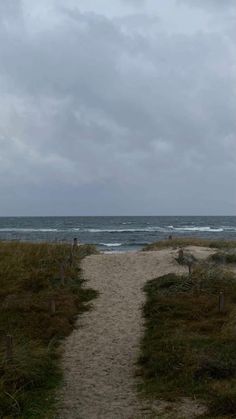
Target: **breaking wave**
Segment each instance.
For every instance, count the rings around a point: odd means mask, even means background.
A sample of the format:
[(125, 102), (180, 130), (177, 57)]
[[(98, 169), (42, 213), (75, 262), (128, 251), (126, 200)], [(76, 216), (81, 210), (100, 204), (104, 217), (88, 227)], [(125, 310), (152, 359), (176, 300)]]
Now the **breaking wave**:
[(118, 247), (122, 246), (122, 243), (100, 243), (100, 245), (108, 247)]
[(207, 226), (197, 227), (193, 226), (189, 226), (177, 227), (169, 226), (170, 229), (174, 231), (189, 231), (198, 232), (196, 231), (203, 232), (223, 232), (224, 230), (224, 229), (220, 227), (221, 228), (214, 228)]
[(105, 232), (112, 233), (126, 233), (145, 232), (150, 232), (161, 231), (163, 232), (167, 230), (165, 228), (157, 227), (147, 227), (149, 228), (145, 228), (121, 229), (85, 229), (80, 231), (85, 231), (93, 233), (101, 233)]
[(30, 232), (28, 233), (35, 232), (55, 232), (62, 231), (54, 228), (42, 228), (38, 229), (30, 228), (0, 228), (0, 231), (3, 232)]

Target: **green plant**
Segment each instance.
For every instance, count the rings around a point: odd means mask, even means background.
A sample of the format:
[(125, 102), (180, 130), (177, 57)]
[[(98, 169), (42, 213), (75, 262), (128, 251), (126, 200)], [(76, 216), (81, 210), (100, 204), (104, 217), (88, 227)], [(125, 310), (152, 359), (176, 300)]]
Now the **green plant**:
[(233, 252), (227, 251), (229, 252), (220, 252), (214, 253), (214, 254), (210, 256), (209, 260), (215, 262), (215, 263), (224, 264), (236, 264), (236, 255), (235, 251)]

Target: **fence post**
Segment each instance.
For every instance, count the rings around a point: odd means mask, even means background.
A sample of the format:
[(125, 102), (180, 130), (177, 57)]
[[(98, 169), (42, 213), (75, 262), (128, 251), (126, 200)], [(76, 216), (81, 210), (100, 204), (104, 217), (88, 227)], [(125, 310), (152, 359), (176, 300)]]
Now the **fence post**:
[(224, 304), (225, 306), (224, 302), (225, 304), (224, 293), (222, 292), (220, 292), (219, 297), (219, 311), (220, 313), (224, 312)]
[(49, 303), (49, 308), (51, 316), (52, 315), (54, 315), (56, 311), (56, 304), (54, 299), (51, 299)]
[(194, 262), (190, 261), (188, 263), (189, 275), (191, 275), (192, 271), (193, 263)]
[(182, 248), (180, 250), (179, 248), (178, 255), (178, 261), (181, 265), (184, 261), (184, 252)]
[(60, 268), (60, 277), (62, 285), (65, 285), (65, 274), (64, 267), (63, 263), (61, 263)]
[(13, 357), (13, 337), (11, 335), (7, 334), (5, 338), (6, 346), (6, 358), (9, 362)]

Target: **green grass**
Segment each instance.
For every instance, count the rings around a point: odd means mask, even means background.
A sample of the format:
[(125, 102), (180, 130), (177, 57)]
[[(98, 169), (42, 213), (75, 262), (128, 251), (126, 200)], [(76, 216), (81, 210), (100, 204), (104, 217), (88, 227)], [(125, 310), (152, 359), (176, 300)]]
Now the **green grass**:
[(200, 246), (213, 248), (224, 249), (236, 249), (236, 240), (213, 240), (191, 237), (186, 238), (184, 237), (177, 237), (170, 240), (163, 240), (146, 245), (143, 249), (143, 251), (150, 251), (163, 249), (169, 247), (174, 247), (196, 246)]
[[(62, 378), (62, 373), (60, 369), (60, 341), (71, 333), (78, 314), (90, 308), (89, 301), (96, 296), (96, 292), (83, 286), (84, 282), (80, 268), (80, 262), (85, 256), (95, 252), (94, 246), (87, 245), (78, 247), (72, 254), (70, 245), (64, 244), (39, 244), (11, 242), (12, 243), (2, 242), (0, 246), (0, 305), (1, 309), (0, 324), (0, 418), (53, 418), (54, 404), (54, 393)], [(11, 335), (13, 343), (13, 356), (8, 360), (6, 356), (6, 335)], [(52, 300), (55, 305), (55, 314), (52, 308)]]
[(236, 264), (236, 250), (232, 251), (224, 252), (218, 252), (210, 256), (209, 260), (210, 260), (213, 262), (221, 264)]
[[(144, 308), (145, 324), (145, 333), (141, 348), (141, 355), (139, 361), (140, 373), (143, 378), (142, 390), (147, 396), (172, 401), (185, 397), (202, 400), (208, 405), (209, 413), (203, 418), (227, 418), (236, 417), (236, 298), (236, 279), (232, 274), (203, 263), (195, 268), (191, 276), (180, 276), (169, 274), (148, 282), (144, 288), (147, 298)], [(225, 294), (225, 309), (224, 313), (219, 313), (218, 304), (220, 291)]]

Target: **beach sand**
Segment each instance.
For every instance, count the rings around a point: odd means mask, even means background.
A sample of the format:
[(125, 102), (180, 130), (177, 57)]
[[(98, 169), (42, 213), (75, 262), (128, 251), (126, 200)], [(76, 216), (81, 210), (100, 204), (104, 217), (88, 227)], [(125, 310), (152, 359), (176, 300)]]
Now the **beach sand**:
[[(143, 332), (143, 322), (141, 309), (145, 298), (142, 288), (147, 280), (172, 272), (180, 274), (186, 272), (186, 268), (176, 263), (177, 250), (171, 249), (159, 250), (161, 251), (114, 254), (102, 254), (89, 256), (84, 260), (82, 268), (89, 286), (99, 291), (99, 296), (94, 302), (94, 306), (92, 310), (84, 314), (79, 318), (77, 327), (65, 342), (63, 363), (64, 375), (64, 383), (60, 396), (60, 405), (58, 419), (128, 419), (156, 417), (169, 417), (165, 412), (168, 407), (165, 403), (157, 402), (149, 405), (138, 397), (137, 392), (138, 377), (135, 377), (136, 365), (140, 348), (140, 342)], [(180, 405), (172, 405), (172, 414), (178, 417), (191, 419), (201, 412), (201, 407), (196, 402), (187, 400)], [(202, 247), (191, 247), (187, 248), (197, 259), (203, 259), (212, 254), (214, 250)]]

